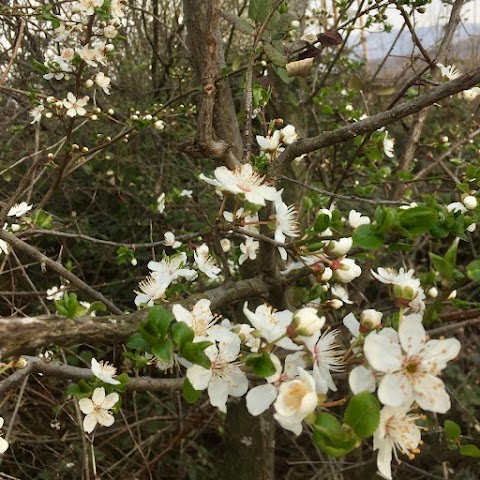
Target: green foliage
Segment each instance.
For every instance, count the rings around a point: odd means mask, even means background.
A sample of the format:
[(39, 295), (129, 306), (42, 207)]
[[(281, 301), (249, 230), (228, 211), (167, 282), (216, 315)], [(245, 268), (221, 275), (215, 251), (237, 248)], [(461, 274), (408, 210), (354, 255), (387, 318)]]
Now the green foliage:
[(258, 23), (263, 23), (266, 19), (270, 13), (273, 7), (272, 0), (250, 0), (248, 10), (248, 17)]
[(377, 231), (379, 230), (374, 226), (369, 224), (367, 225), (361, 225), (355, 229), (352, 235), (354, 245), (363, 248), (370, 250), (377, 250), (383, 246), (385, 241), (383, 235)]
[(360, 441), (349, 426), (340, 424), (334, 416), (325, 412), (321, 412), (317, 416), (314, 426), (313, 440), (318, 447), (323, 451), (334, 457), (337, 457), (345, 455), (358, 446)]
[(58, 313), (69, 318), (75, 318), (80, 317), (86, 314), (87, 309), (80, 304), (75, 293), (65, 293), (61, 300), (55, 300), (55, 305)]
[(468, 264), (466, 268), (466, 274), (469, 279), (473, 281), (480, 281), (480, 260), (474, 260)]
[(200, 397), (202, 393), (202, 391), (195, 390), (188, 379), (189, 378), (185, 378), (182, 389), (184, 399), (185, 399), (187, 403), (192, 404), (196, 402)]
[(260, 377), (263, 378), (273, 375), (276, 371), (275, 367), (268, 352), (263, 352), (262, 354), (258, 353), (252, 353), (248, 355), (245, 359), (245, 365), (252, 368), (255, 374)]
[(380, 420), (380, 405), (376, 397), (368, 392), (363, 392), (352, 397), (344, 413), (344, 422), (349, 425), (358, 437), (362, 439), (371, 436), (377, 428)]
[(52, 215), (48, 214), (42, 210), (37, 210), (33, 216), (32, 217), (32, 222), (40, 228), (45, 229), (51, 229), (52, 227)]

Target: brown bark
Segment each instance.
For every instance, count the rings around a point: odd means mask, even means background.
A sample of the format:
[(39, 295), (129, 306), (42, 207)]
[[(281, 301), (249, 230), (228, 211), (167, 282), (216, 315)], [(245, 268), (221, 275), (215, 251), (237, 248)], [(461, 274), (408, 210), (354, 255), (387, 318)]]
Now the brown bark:
[(201, 86), (199, 106), (199, 116), (197, 134), (197, 145), (198, 153), (211, 158), (219, 159), (227, 165), (232, 168), (239, 163), (238, 159), (241, 158), (242, 144), (230, 87), (227, 78), (214, 82), (220, 75), (225, 63), (223, 51), (223, 41), (219, 25), (220, 11), (220, 0), (211, 0), (199, 2), (195, 0), (184, 0), (184, 7), (185, 23), (187, 27), (187, 41), (190, 51), (192, 65), (197, 81)]

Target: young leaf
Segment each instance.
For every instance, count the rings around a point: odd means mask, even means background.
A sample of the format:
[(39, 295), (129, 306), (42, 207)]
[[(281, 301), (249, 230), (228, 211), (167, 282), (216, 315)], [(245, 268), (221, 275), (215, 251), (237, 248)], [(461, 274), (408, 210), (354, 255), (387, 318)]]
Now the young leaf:
[(428, 231), (436, 221), (438, 217), (437, 211), (431, 208), (423, 206), (415, 207), (403, 210), (398, 215), (398, 222), (400, 227), (412, 235), (417, 235)]
[(360, 441), (349, 427), (342, 426), (334, 416), (325, 412), (322, 412), (318, 414), (314, 427), (313, 440), (321, 450), (335, 457), (343, 456), (355, 448), (360, 444)]
[(192, 404), (196, 402), (201, 395), (202, 391), (195, 390), (188, 379), (189, 378), (185, 378), (183, 385), (183, 394), (184, 398), (187, 403)]
[(148, 315), (148, 323), (150, 323), (160, 335), (162, 338), (166, 335), (168, 328), (170, 324), (173, 320), (174, 316), (171, 311), (159, 306), (154, 306), (150, 311)]
[(375, 227), (369, 224), (364, 224), (356, 228), (352, 235), (353, 241), (356, 246), (367, 249), (376, 250), (380, 249), (384, 244), (384, 238), (382, 234), (378, 233), (375, 229)]
[(194, 331), (184, 322), (176, 322), (172, 327), (172, 333), (173, 339), (176, 345), (177, 345), (181, 348), (187, 342), (192, 342), (195, 336)]
[(248, 13), (249, 18), (253, 20), (258, 23), (263, 23), (266, 19), (270, 12), (272, 8), (272, 0), (250, 0), (249, 4)]
[(466, 444), (468, 445), (464, 445), (460, 446), (460, 453), (462, 456), (466, 456), (479, 458), (480, 456), (480, 449), (476, 446), (472, 444)]
[(358, 437), (362, 439), (372, 435), (377, 428), (380, 420), (380, 405), (375, 396), (368, 392), (363, 392), (354, 396), (350, 401), (344, 415), (344, 422), (349, 425)]
[(450, 420), (445, 420), (444, 425), (444, 430), (446, 438), (448, 442), (458, 442), (460, 439), (461, 433), (461, 429), (459, 425), (454, 422)]
[(467, 265), (466, 269), (466, 273), (468, 278), (473, 281), (480, 281), (480, 260), (474, 260)]
[(276, 371), (275, 367), (268, 352), (264, 352), (263, 354), (250, 354), (246, 359), (245, 364), (252, 367), (255, 374), (256, 375), (263, 378), (273, 375)]
[(156, 344), (152, 346), (151, 349), (152, 354), (160, 360), (165, 362), (169, 362), (172, 358), (173, 354), (173, 343), (171, 339), (167, 338)]
[(213, 343), (206, 341), (200, 342), (186, 342), (182, 345), (181, 350), (181, 355), (186, 359), (191, 362), (199, 365), (207, 369), (211, 369), (211, 364), (210, 360), (204, 352), (204, 350)]

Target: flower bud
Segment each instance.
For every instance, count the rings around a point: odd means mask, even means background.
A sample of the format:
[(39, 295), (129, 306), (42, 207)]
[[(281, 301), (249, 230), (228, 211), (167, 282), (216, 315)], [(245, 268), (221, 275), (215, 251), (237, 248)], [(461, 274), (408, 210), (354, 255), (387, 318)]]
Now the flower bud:
[(478, 204), (477, 198), (471, 195), (467, 195), (462, 201), (464, 205), (468, 210), (472, 210), (476, 208)]
[(153, 115), (148, 114), (144, 116), (144, 119), (150, 121), (151, 121), (153, 117), (151, 116)]
[(432, 298), (436, 298), (437, 297), (439, 292), (438, 292), (437, 288), (433, 287), (431, 287), (427, 292), (428, 296)]
[(378, 311), (374, 309), (367, 309), (362, 312), (360, 316), (360, 320), (361, 326), (365, 327), (366, 329), (371, 330), (378, 328), (381, 324), (381, 320), (384, 313)]
[(110, 110), (109, 108), (107, 112), (108, 114), (109, 115), (114, 115), (114, 110), (110, 108)]
[(85, 86), (88, 88), (91, 88), (94, 84), (93, 80), (89, 79), (85, 82)]
[(113, 44), (108, 44), (105, 46), (105, 50), (108, 52), (112, 52), (114, 49), (115, 48)]
[(295, 335), (310, 336), (321, 329), (325, 323), (325, 317), (318, 317), (316, 309), (311, 307), (304, 307), (294, 313), (292, 321), (292, 325), (295, 331)]
[(326, 267), (323, 272), (319, 279), (322, 282), (327, 282), (332, 278), (333, 272), (331, 268), (330, 267)]
[(50, 112), (47, 112), (45, 115), (46, 118), (51, 119), (53, 116), (54, 115)]
[(138, 262), (136, 258), (133, 258), (130, 262), (132, 266), (137, 266)]
[(231, 243), (229, 239), (225, 238), (224, 238), (220, 240), (221, 247), (223, 252), (227, 252), (229, 251), (231, 247)]
[(159, 120), (154, 123), (154, 126), (156, 129), (161, 131), (162, 130), (165, 128), (165, 122), (163, 120)]
[(353, 244), (353, 240), (352, 237), (343, 237), (339, 241), (331, 240), (328, 245), (326, 250), (329, 255), (338, 256), (342, 256), (346, 254), (351, 248)]
[(333, 277), (339, 282), (344, 283), (348, 283), (360, 276), (362, 272), (360, 267), (355, 263), (355, 260), (351, 259), (344, 259), (342, 260), (338, 260), (332, 261), (331, 266), (333, 273)]
[(291, 28), (296, 29), (298, 29), (300, 25), (300, 22), (297, 20), (292, 20), (290, 24)]
[(467, 228), (467, 231), (471, 233), (475, 231), (476, 229), (476, 223), (474, 223), (470, 224)]
[(326, 305), (329, 307), (336, 310), (341, 308), (343, 306), (343, 302), (341, 300), (337, 299), (333, 299), (328, 301), (327, 300)]
[(449, 300), (455, 299), (457, 295), (457, 290), (453, 290), (448, 297)]
[(47, 102), (50, 103), (54, 103), (58, 100), (53, 96), (48, 96), (46, 99)]

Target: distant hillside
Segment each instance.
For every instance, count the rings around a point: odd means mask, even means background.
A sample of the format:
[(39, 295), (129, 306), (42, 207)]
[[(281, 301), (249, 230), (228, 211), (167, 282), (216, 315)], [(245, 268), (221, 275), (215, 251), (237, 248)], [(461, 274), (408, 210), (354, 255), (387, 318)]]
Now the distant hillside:
[[(460, 64), (470, 64), (474, 61), (478, 62), (480, 55), (480, 24), (465, 24), (457, 29), (451, 50), (449, 56), (449, 62), (456, 62)], [(390, 49), (398, 34), (398, 30), (389, 33), (385, 32), (367, 32), (365, 36), (367, 44), (367, 51), (369, 63), (373, 66), (379, 63)], [(397, 70), (405, 61), (404, 57), (410, 57), (413, 51), (417, 56), (420, 53), (414, 45), (409, 31), (405, 29), (398, 40), (391, 54), (392, 58), (388, 60), (387, 68)], [(422, 43), (427, 50), (433, 50), (437, 46), (443, 35), (443, 29), (441, 26), (417, 27), (416, 34)], [(350, 44), (355, 54), (363, 59), (363, 49), (360, 43), (360, 34), (351, 35)]]

